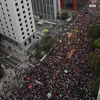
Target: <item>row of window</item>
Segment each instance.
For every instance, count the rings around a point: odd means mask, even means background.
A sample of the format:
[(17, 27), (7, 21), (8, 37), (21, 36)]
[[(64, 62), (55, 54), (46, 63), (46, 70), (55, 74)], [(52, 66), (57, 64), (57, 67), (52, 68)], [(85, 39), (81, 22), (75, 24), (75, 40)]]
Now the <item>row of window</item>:
[[(6, 40), (10, 43), (11, 43), (16, 46), (18, 45), (17, 42), (14, 41), (9, 38), (5, 37), (7, 36), (2, 36), (2, 39)], [(15, 36), (15, 38), (16, 38), (16, 37)]]
[[(31, 39), (30, 37), (28, 40), (29, 44), (30, 43), (32, 42), (32, 38), (34, 39), (36, 37), (33, 35)], [(24, 42), (24, 46), (27, 46), (27, 42)]]
[[(18, 3), (15, 3), (15, 6), (18, 6)], [(29, 3), (27, 3), (27, 6), (29, 6)], [(21, 7), (24, 8), (24, 6)]]

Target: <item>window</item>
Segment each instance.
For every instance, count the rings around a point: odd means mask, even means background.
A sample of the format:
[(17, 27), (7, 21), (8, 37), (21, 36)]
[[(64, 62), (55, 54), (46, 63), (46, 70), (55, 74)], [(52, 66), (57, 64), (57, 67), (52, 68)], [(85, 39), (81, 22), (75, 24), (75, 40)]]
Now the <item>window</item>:
[(33, 26), (30, 27), (33, 28)]
[(13, 27), (12, 30), (14, 31)]
[(29, 0), (25, 0), (27, 1)]
[(1, 5), (2, 5), (1, 1), (0, 4)]
[(29, 35), (29, 34), (30, 33), (26, 34)]
[(11, 26), (13, 26), (12, 23)]
[(27, 21), (28, 20), (25, 20), (25, 24)]
[(22, 38), (25, 39), (25, 36)]
[(3, 14), (4, 15), (5, 15), (4, 11)]
[(5, 16), (4, 19), (6, 20)]
[(29, 6), (29, 3), (27, 3), (27, 6)]
[(4, 33), (5, 35), (5, 32)]
[(20, 16), (20, 13), (18, 13), (18, 16)]
[(16, 37), (13, 38), (16, 39)]
[(19, 11), (19, 8), (18, 8), (15, 10)]
[(15, 3), (15, 6), (18, 6), (18, 3)]
[(28, 8), (28, 12), (30, 9), (31, 8)]
[(3, 28), (2, 28), (3, 30), (5, 29)]
[(1, 23), (1, 18), (0, 21)]
[(30, 12), (29, 15), (31, 14)]
[(20, 2), (23, 3), (23, 0)]
[(25, 11), (22, 12), (25, 13)]
[(9, 12), (8, 8), (7, 11)]
[(7, 28), (9, 27), (7, 26), (6, 26)]
[(21, 7), (24, 9), (24, 6)]
[(31, 16), (29, 19), (31, 20)]
[(1, 8), (2, 10), (4, 9), (2, 8)]
[(10, 21), (12, 20), (10, 19), (9, 19)]
[(9, 6), (7, 4), (4, 5)]
[(35, 38), (34, 34), (33, 36), (33, 40)]
[(8, 23), (6, 22), (5, 22), (6, 24)]
[(32, 31), (33, 33), (33, 30)]
[(24, 35), (24, 32), (22, 32), (22, 35)]
[(29, 31), (29, 29), (26, 30)]
[(23, 17), (26, 18), (26, 15)]
[(9, 34), (9, 29), (8, 32)]
[(25, 41), (24, 45), (26, 46), (27, 44)]
[(12, 34), (15, 35), (15, 33)]
[(21, 32), (23, 29), (24, 28), (21, 28)]
[(3, 26), (3, 24), (0, 25)]
[(22, 23), (20, 23), (20, 26), (22, 26)]
[(18, 46), (17, 41), (16, 44), (15, 42), (16, 46)]
[(29, 38), (29, 43), (31, 43), (31, 38)]
[(10, 14), (7, 15), (10, 17)]
[(32, 24), (32, 21), (29, 23)]
[(18, 20), (21, 21), (21, 18)]
[(28, 25), (25, 26), (28, 27)]
[(9, 38), (11, 36), (9, 33)]

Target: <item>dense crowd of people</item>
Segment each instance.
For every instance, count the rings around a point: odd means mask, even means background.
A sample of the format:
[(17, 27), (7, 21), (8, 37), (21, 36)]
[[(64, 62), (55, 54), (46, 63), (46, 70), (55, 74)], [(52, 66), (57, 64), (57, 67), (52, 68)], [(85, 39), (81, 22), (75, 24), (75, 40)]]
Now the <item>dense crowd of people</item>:
[(89, 8), (90, 1), (87, 1), (86, 6), (85, 4), (84, 8), (79, 11), (77, 11), (76, 19), (75, 23), (71, 24), (69, 28), (69, 32), (73, 34), (66, 34), (65, 30), (63, 30), (63, 28), (68, 26), (66, 24), (62, 26), (62, 33), (59, 34), (65, 33), (65, 34), (60, 36), (57, 40), (57, 45), (53, 48), (52, 49), (43, 61), (37, 64), (36, 65), (34, 68), (29, 68), (31, 69), (23, 74), (23, 79), (24, 79), (22, 84), (20, 87), (16, 87), (14, 91), (10, 96), (10, 100), (96, 100), (96, 99), (93, 92), (91, 88), (91, 72), (89, 67), (89, 63), (88, 56), (91, 50), (89, 40), (86, 34), (87, 30), (89, 30), (92, 25), (93, 22), (100, 19), (100, 15), (98, 18), (97, 14), (100, 9), (100, 4), (98, 3), (96, 3), (96, 7), (94, 8)]

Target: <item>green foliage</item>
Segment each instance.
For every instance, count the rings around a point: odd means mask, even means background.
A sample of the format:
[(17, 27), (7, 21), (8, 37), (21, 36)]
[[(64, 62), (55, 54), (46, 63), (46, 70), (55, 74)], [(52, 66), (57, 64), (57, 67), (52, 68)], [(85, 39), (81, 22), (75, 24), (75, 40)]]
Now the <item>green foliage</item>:
[(99, 49), (100, 47), (100, 38), (99, 38), (93, 42), (94, 46), (98, 47)]
[(55, 42), (55, 39), (50, 36), (48, 36), (44, 38), (40, 43), (41, 44), (36, 44), (35, 47), (36, 48), (35, 52), (35, 56), (37, 59), (41, 59), (43, 56), (43, 54), (44, 56), (46, 52), (47, 54), (52, 47)]
[(4, 72), (3, 68), (0, 67), (0, 77), (1, 79), (4, 75)]
[(94, 41), (99, 38), (100, 38), (100, 21), (98, 21), (94, 23), (91, 28), (88, 32), (88, 36), (93, 40), (91, 41)]
[(63, 12), (62, 14), (61, 12), (61, 18), (62, 20), (66, 20), (68, 17), (68, 13), (67, 12)]
[(43, 51), (47, 53), (52, 47), (55, 42), (55, 38), (54, 40), (53, 38), (49, 36), (44, 39), (43, 47)]
[(90, 66), (91, 70), (95, 73), (100, 74), (100, 50), (97, 51), (91, 54), (90, 61)]
[(41, 59), (42, 58), (41, 49), (36, 49), (35, 54), (35, 58), (37, 59)]
[(98, 92), (100, 83), (100, 75), (92, 85), (92, 88), (96, 96), (97, 94), (98, 96)]

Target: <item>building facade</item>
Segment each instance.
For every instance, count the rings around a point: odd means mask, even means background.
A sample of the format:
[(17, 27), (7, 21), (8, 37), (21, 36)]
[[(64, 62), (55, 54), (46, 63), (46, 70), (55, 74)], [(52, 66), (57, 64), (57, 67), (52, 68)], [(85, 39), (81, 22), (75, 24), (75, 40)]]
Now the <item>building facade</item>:
[(34, 15), (44, 19), (55, 20), (57, 19), (57, 14), (60, 14), (61, 12), (60, 0), (31, 0), (32, 2), (33, 13)]
[(20, 48), (18, 49), (24, 50), (28, 48), (31, 44), (31, 43), (35, 41), (35, 27), (33, 13), (32, 11), (31, 0), (0, 0), (0, 32), (2, 39), (3, 42), (1, 42), (5, 45), (7, 44), (8, 47), (12, 49), (15, 49)]

